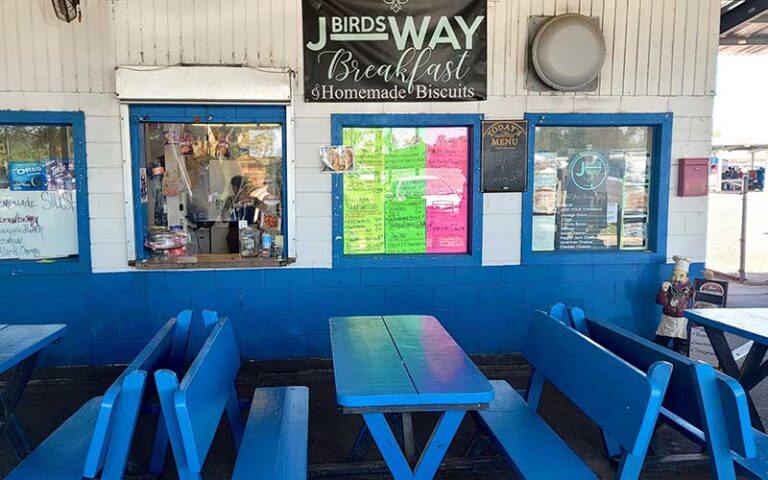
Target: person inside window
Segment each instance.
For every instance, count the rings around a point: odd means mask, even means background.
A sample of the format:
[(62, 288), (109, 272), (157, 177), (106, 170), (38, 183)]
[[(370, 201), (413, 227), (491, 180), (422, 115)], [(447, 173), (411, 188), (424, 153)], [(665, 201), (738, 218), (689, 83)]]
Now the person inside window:
[(249, 225), (254, 223), (256, 210), (255, 205), (255, 200), (249, 195), (256, 190), (255, 186), (249, 183), (247, 178), (241, 175), (238, 175), (231, 178), (230, 182), (232, 193), (225, 202), (224, 209), (222, 217), (228, 219), (229, 223), (228, 232), (226, 238), (228, 253), (239, 253), (239, 222), (245, 220)]
[(250, 225), (258, 221), (260, 213), (273, 213), (271, 205), (276, 196), (271, 193), (267, 179), (267, 170), (265, 166), (252, 164), (243, 166), (246, 174), (232, 177), (230, 183), (232, 193), (226, 200), (222, 217), (229, 220), (229, 228), (226, 239), (229, 253), (239, 253), (239, 222), (245, 220)]

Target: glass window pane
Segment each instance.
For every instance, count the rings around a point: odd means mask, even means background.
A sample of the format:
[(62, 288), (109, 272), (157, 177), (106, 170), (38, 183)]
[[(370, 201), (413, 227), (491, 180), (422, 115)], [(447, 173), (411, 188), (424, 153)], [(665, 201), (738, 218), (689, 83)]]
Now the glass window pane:
[(533, 216), (533, 251), (586, 251), (639, 250), (648, 249), (647, 230), (651, 171), (652, 129), (648, 127), (536, 127), (534, 167)]
[(469, 157), (469, 127), (385, 128), (369, 128), (344, 128), (343, 133), (343, 144), (353, 147), (356, 157), (356, 172), (343, 175), (344, 226), (344, 254), (349, 255), (382, 254), (421, 254), (468, 253), (469, 192), (468, 185)]
[(8, 260), (12, 259), (35, 260), (74, 257), (78, 256), (78, 243), (75, 164), (72, 127), (64, 125), (6, 125), (0, 125), (0, 259)]
[(153, 258), (185, 260), (200, 255), (239, 255), (249, 257), (283, 258), (283, 132), (280, 124), (254, 124), (144, 123), (142, 134), (143, 161), (140, 174), (142, 201), (145, 205), (149, 232), (146, 244)]

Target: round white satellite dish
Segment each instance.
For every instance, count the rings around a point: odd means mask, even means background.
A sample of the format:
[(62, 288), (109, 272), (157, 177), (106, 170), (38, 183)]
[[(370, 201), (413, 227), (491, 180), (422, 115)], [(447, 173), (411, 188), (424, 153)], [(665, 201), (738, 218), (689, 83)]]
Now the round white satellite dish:
[(545, 83), (556, 90), (569, 91), (576, 91), (584, 88), (598, 76), (604, 63), (606, 52), (605, 40), (601, 32), (589, 17), (571, 13), (557, 16), (549, 20), (540, 28), (535, 37), (532, 48), (532, 61), (537, 74)]

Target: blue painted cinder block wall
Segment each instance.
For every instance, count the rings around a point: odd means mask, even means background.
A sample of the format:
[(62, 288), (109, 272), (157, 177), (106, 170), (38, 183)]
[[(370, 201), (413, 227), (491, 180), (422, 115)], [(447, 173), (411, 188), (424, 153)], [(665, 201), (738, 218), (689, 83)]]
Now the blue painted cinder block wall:
[[(653, 334), (660, 310), (652, 302), (661, 281), (669, 278), (672, 265), (620, 265), (512, 266), (508, 267), (289, 269), (175, 272), (147, 272), (4, 276), (0, 282), (0, 323), (66, 323), (69, 331), (63, 341), (46, 349), (42, 360), (45, 365), (95, 365), (128, 362), (165, 321), (182, 309), (214, 309), (234, 320), (243, 358), (330, 357), (327, 321), (331, 316), (420, 313), (435, 315), (468, 353), (519, 352), (532, 311), (560, 301), (581, 306), (594, 318), (608, 320), (645, 335)], [(703, 264), (691, 265), (691, 277), (701, 272)]]

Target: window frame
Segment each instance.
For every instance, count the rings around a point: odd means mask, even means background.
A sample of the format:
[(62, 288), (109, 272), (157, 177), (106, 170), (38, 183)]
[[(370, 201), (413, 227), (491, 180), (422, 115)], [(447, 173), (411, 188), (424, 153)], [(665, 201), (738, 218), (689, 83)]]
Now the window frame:
[(0, 111), (0, 125), (66, 125), (72, 128), (75, 167), (78, 241), (78, 258), (71, 258), (32, 260), (24, 260), (14, 259), (0, 260), (0, 273), (20, 274), (35, 273), (46, 274), (69, 273), (82, 273), (91, 271), (91, 256), (88, 184), (85, 127), (85, 117), (83, 111)]
[[(129, 106), (129, 122), (131, 161), (132, 208), (134, 221), (134, 240), (135, 258), (137, 262), (149, 258), (144, 245), (144, 240), (147, 230), (146, 213), (141, 202), (140, 172), (142, 151), (141, 140), (142, 136), (141, 125), (145, 123), (273, 123), (282, 125), (282, 171), (283, 233), (283, 251), (286, 260), (289, 256), (289, 224), (288, 220), (290, 204), (288, 182), (288, 155), (287, 155), (289, 127), (287, 120), (286, 105), (240, 105), (236, 106), (226, 105), (188, 104), (134, 104)], [(239, 265), (235, 261), (225, 269), (262, 268), (249, 265)]]
[(522, 232), (521, 255), (523, 264), (593, 264), (598, 263), (633, 264), (666, 263), (667, 255), (667, 231), (668, 227), (672, 136), (673, 115), (670, 111), (665, 113), (589, 114), (555, 113), (527, 113), (529, 142), (528, 171), (534, 172), (535, 138), (535, 127), (650, 127), (652, 131), (651, 170), (649, 201), (649, 212), (647, 228), (648, 250), (614, 250), (579, 253), (570, 251), (536, 252), (532, 251), (533, 195), (534, 174), (529, 174), (527, 190), (523, 195), (522, 208)]
[(343, 174), (332, 174), (332, 251), (333, 267), (449, 267), (482, 265), (482, 245), (483, 199), (480, 186), (481, 125), (484, 116), (480, 114), (331, 114), (332, 133), (332, 145), (342, 145), (344, 128), (368, 127), (372, 128), (405, 127), (470, 127), (470, 155), (468, 168), (469, 178), (468, 186), (471, 190), (469, 197), (468, 239), (470, 246), (468, 253), (456, 254), (395, 254), (345, 255), (343, 240)]

